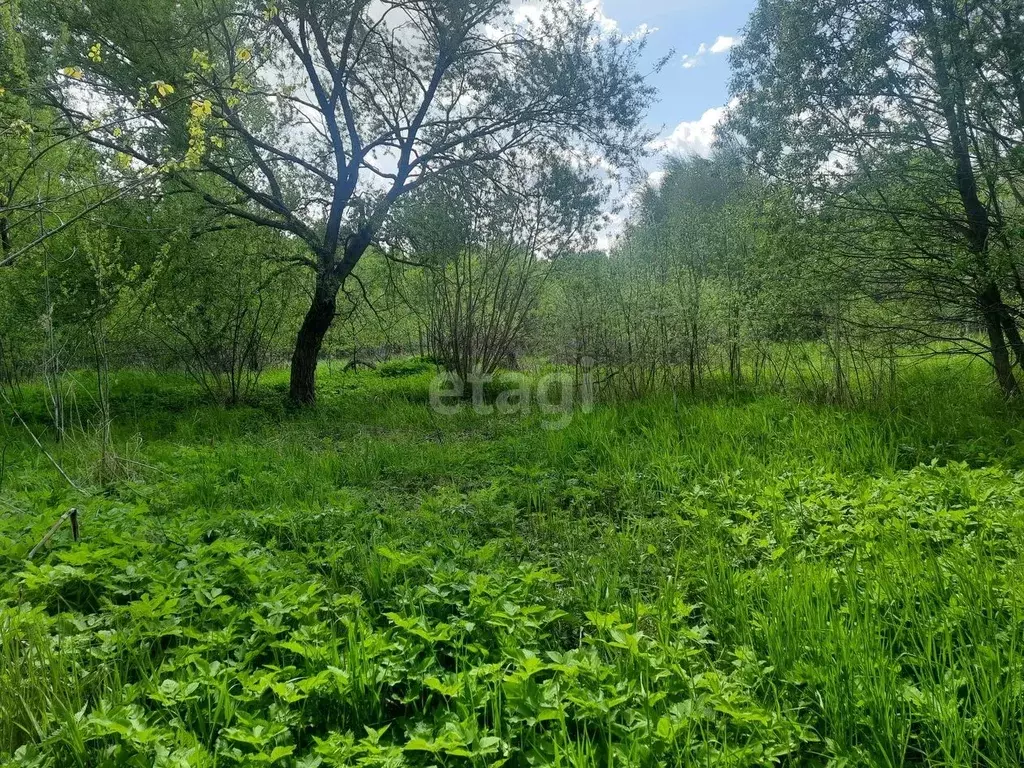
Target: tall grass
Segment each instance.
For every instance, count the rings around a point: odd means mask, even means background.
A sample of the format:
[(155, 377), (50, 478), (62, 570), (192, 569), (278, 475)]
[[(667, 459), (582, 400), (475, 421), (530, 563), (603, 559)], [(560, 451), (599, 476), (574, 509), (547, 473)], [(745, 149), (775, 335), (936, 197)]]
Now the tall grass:
[[(1024, 763), (1024, 516), (1016, 408), (989, 394), (981, 371), (933, 366), (904, 372), (899, 401), (853, 409), (738, 391), (702, 399), (679, 395), (601, 406), (557, 432), (541, 428), (541, 416), (437, 416), (427, 406), (428, 370), (386, 377), (370, 372), (323, 376), (319, 408), (297, 413), (282, 406), (283, 375), (270, 374), (256, 403), (227, 410), (205, 404), (187, 383), (123, 371), (113, 378), (114, 442), (132, 446), (132, 472), (96, 480), (89, 444), (53, 441), (31, 387), (18, 409), (87, 494), (67, 486), (18, 426), (2, 428), (9, 448), (0, 508), (0, 757), (17, 765), (756, 766), (1009, 766)], [(72, 503), (82, 509), (84, 540), (75, 546), (64, 532), (31, 564), (24, 558), (52, 521)]]

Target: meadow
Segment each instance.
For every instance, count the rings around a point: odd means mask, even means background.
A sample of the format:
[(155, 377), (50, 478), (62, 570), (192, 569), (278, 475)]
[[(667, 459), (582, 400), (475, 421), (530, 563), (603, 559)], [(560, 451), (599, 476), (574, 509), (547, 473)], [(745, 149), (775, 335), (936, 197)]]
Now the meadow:
[[(1018, 407), (994, 394), (985, 367), (935, 363), (902, 370), (896, 401), (846, 408), (777, 394), (732, 391), (601, 405), (558, 430), (543, 429), (542, 415), (438, 415), (427, 406), (432, 367), (402, 360), (369, 372), (322, 371), (316, 409), (286, 408), (284, 372), (268, 374), (253, 403), (232, 408), (210, 405), (187, 380), (132, 371), (111, 376), (114, 456), (94, 438), (87, 377), (81, 378), (76, 424), (62, 443), (53, 439), (41, 387), (28, 386), (2, 409), (0, 479), (0, 764), (22, 766), (818, 766), (1014, 766), (1024, 763), (1024, 468)], [(81, 510), (81, 542), (63, 528), (30, 562), (26, 555), (71, 506)], [(13, 413), (14, 407), (78, 488), (65, 481)]]

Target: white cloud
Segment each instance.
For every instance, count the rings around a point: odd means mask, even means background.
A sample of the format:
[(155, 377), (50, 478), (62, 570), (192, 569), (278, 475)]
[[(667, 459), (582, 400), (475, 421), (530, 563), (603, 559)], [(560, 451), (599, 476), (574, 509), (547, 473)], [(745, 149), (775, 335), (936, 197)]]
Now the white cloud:
[(625, 36), (626, 41), (640, 40), (644, 39), (653, 34), (659, 31), (659, 27), (652, 27), (645, 23), (641, 23), (633, 32)]
[[(583, 11), (592, 18), (601, 35), (608, 36), (616, 34), (622, 34), (618, 21), (606, 15), (603, 8), (602, 0), (585, 0), (582, 4)], [(542, 5), (530, 1), (521, 3), (513, 12), (513, 22), (517, 25), (541, 23), (545, 17)], [(657, 27), (652, 27), (646, 24), (641, 24), (634, 31), (622, 37), (628, 40), (635, 40), (642, 39), (657, 31)]]
[(727, 52), (737, 45), (742, 42), (742, 38), (731, 36), (718, 36), (712, 44), (701, 43), (695, 54), (684, 54), (682, 58), (682, 64), (684, 69), (691, 69), (701, 64), (704, 59), (707, 55), (718, 55)]
[(618, 31), (619, 25), (617, 21), (605, 15), (602, 7), (601, 0), (587, 0), (583, 5), (584, 10), (590, 14), (603, 33), (610, 34)]
[(514, 23), (518, 25), (532, 23), (537, 23), (541, 21), (543, 16), (543, 11), (540, 5), (525, 3), (516, 8), (513, 17)]
[(669, 136), (658, 139), (651, 143), (650, 148), (655, 151), (667, 154), (696, 155), (707, 157), (710, 153), (714, 141), (716, 128), (728, 114), (729, 106), (710, 108), (697, 120), (680, 122)]
[(648, 174), (647, 181), (648, 185), (656, 189), (661, 186), (667, 176), (667, 172), (664, 170), (657, 170)]
[(731, 36), (719, 36), (709, 49), (712, 54), (720, 54), (728, 51), (740, 42), (738, 38)]
[(596, 237), (593, 244), (594, 249), (606, 253), (610, 252), (614, 247), (621, 233), (621, 228), (614, 233), (605, 230), (600, 232)]

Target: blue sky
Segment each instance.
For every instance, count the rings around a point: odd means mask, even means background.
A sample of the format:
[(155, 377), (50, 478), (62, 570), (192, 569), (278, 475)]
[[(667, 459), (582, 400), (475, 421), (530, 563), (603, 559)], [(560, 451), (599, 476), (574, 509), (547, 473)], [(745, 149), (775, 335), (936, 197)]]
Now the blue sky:
[(728, 45), (738, 39), (757, 0), (600, 0), (599, 13), (617, 23), (620, 30), (627, 34), (643, 25), (658, 29), (648, 37), (648, 57), (652, 62), (674, 48), (675, 53), (662, 72), (653, 80), (659, 91), (659, 99), (650, 112), (651, 126), (667, 139), (663, 149), (667, 151), (704, 151), (705, 140), (728, 100)]
[[(583, 0), (606, 31), (616, 29), (627, 35), (643, 28), (655, 30), (648, 35), (646, 58), (651, 66), (672, 51), (673, 55), (664, 68), (652, 81), (658, 90), (658, 99), (649, 112), (650, 127), (661, 137), (655, 144), (656, 154), (645, 162), (649, 183), (660, 183), (662, 161), (669, 154), (707, 154), (712, 144), (715, 125), (723, 118), (728, 101), (729, 49), (741, 39), (743, 29), (758, 0)], [(613, 247), (631, 213), (633, 194), (617, 200), (625, 206), (609, 216), (595, 244), (601, 251)]]

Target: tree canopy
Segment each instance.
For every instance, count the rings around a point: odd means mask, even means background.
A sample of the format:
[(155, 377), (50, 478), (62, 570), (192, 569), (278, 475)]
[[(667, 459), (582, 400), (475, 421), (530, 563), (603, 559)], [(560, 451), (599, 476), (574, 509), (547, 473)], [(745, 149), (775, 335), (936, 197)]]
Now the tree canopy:
[(309, 311), (299, 332), (292, 364), (292, 397), (299, 402), (312, 402), (315, 361), (335, 314), (337, 293), (384, 225), (395, 201), (416, 188), (464, 169), (513, 185), (520, 170), (567, 159), (578, 174), (591, 173), (595, 158), (622, 168), (630, 165), (649, 138), (642, 116), (653, 92), (636, 67), (643, 40), (604, 33), (580, 0), (550, 0), (539, 17), (519, 18), (506, 0), (303, 1), (272, 3), (201, 0), (184, 6), (159, 0), (104, 0), (84, 6), (37, 0), (32, 18), (40, 42), (65, 64), (49, 86), (54, 108), (98, 145), (121, 158), (124, 166), (171, 176), (225, 216), (288, 233), (308, 245), (301, 261), (316, 273), (316, 286)]

